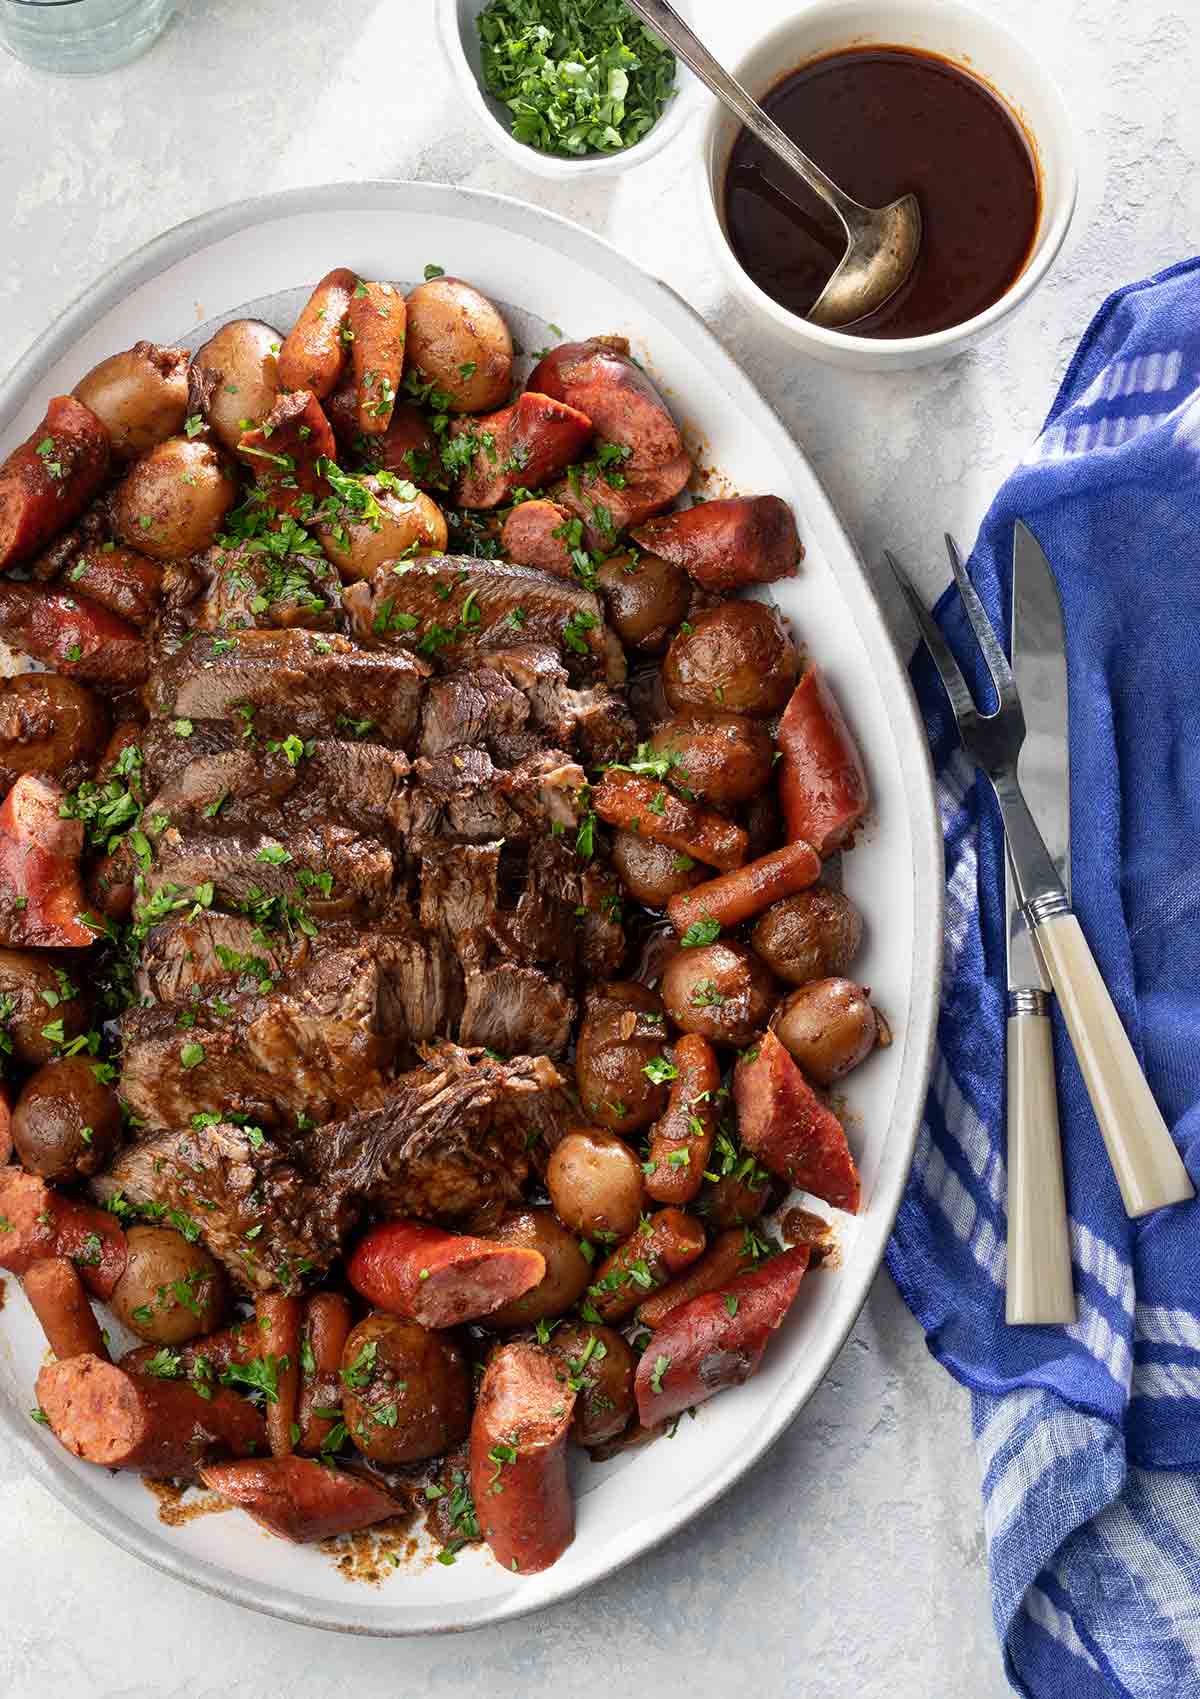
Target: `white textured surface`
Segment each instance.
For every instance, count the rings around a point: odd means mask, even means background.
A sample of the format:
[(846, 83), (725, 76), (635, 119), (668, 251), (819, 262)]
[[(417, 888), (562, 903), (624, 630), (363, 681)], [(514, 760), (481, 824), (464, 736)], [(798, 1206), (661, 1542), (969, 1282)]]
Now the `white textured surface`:
[[(0, 282), (8, 361), (105, 266), (179, 219), (260, 190), (364, 175), (442, 179), (528, 198), (603, 232), (683, 293), (715, 327), (809, 451), (868, 560), (894, 545), (931, 595), (944, 578), (936, 540), (947, 527), (969, 542), (996, 485), (1038, 425), (1085, 320), (1111, 287), (1189, 253), (1200, 193), (1190, 164), (1198, 145), (1196, 30), (1182, 3), (1073, 0), (976, 0), (1030, 34), (1063, 84), (1080, 129), (1082, 190), (1074, 231), (1049, 281), (1001, 338), (954, 364), (892, 379), (839, 375), (801, 362), (726, 298), (693, 216), (695, 130), (630, 179), (553, 187), (500, 161), (458, 108), (433, 36), (428, 0), (328, 0), (316, 9), (281, 0), (185, 0), (178, 21), (146, 59), (100, 82), (50, 82), (0, 57)], [(854, 1334), (819, 1393), (757, 1474), (689, 1531), (619, 1576), (541, 1618), (438, 1643), (353, 1643), (254, 1617), (165, 1581), (79, 1525), (0, 1455), (0, 1695), (119, 1699), (333, 1693), (351, 1682), (361, 1699), (419, 1692), (446, 1699), (471, 1689), (531, 1699), (602, 1680), (610, 1693), (703, 1694), (750, 1686), (765, 1699), (994, 1699), (1006, 1690), (991, 1632), (965, 1395), (932, 1363), (886, 1276), (881, 1276)], [(732, 54), (785, 0), (699, 0), (696, 11), (716, 47)]]

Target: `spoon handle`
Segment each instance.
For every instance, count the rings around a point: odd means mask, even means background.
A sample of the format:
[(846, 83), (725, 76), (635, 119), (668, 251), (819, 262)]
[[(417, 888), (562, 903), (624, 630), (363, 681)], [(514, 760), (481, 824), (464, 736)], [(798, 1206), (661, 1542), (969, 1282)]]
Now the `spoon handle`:
[(630, 7), (656, 32), (723, 103), (737, 115), (758, 140), (798, 174), (821, 199), (833, 209), (850, 233), (856, 214), (862, 211), (860, 205), (848, 196), (776, 125), (742, 85), (718, 62), (668, 0), (626, 0)]

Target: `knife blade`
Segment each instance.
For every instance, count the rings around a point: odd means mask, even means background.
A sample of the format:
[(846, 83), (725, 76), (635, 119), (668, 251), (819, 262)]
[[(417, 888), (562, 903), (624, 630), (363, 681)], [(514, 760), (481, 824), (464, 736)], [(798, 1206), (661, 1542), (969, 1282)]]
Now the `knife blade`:
[[(1052, 571), (1037, 539), (1023, 521), (1017, 519), (1014, 530), (1011, 619), (1012, 667), (1026, 722), (1026, 737), (1018, 763), (1018, 781), (1066, 890), (1070, 892), (1069, 813), (1069, 713), (1065, 641), (1061, 603)], [(1036, 945), (1021, 913), (1009, 859), (1005, 856), (1006, 906), (1008, 921), (1008, 982), (1010, 990), (1029, 988), (1050, 990)]]
[[(1037, 945), (1022, 914), (1009, 854), (1005, 854), (1008, 996), (1007, 1047), (1008, 1105), (1008, 1267), (1005, 1316), (1011, 1325), (1070, 1323), (1076, 1319), (1059, 1131), (1048, 980)], [(1018, 763), (1018, 779), (1057, 872), (1069, 890), (1069, 796), (1068, 693), (1063, 615), (1057, 587), (1043, 551), (1030, 529), (1019, 519), (1014, 528), (1011, 621), (1012, 667), (1026, 722), (1026, 737)]]

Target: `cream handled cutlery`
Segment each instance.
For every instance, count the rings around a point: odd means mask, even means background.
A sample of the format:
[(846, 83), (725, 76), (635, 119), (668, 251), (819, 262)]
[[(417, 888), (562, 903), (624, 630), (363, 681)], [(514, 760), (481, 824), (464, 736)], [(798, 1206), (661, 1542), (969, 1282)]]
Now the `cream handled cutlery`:
[(979, 712), (948, 644), (892, 555), (886, 557), (917, 621), (949, 697), (963, 748), (988, 779), (999, 804), (1022, 913), (1035, 937), (1065, 1022), (1127, 1211), (1133, 1217), (1194, 1196), (1194, 1188), (1148, 1086), (1135, 1053), (1075, 917), (1061, 879), (1023, 795), (1017, 776), (1017, 760), (1025, 739), (1025, 720), (1010, 666), (951, 539), (946, 538), (952, 569), (967, 613), (997, 691), (998, 707), (990, 715)]
[[(1008, 981), (1006, 1043), (1007, 1065), (1007, 1251), (1006, 1318), (1010, 1325), (1071, 1323), (1076, 1319), (1060, 1136), (1051, 1019), (1052, 994), (1041, 958), (1021, 908), (1010, 857), (1005, 853), (1005, 896)], [(1011, 664), (1026, 723), (1026, 735), (1017, 765), (1021, 788), (1068, 894), (1070, 878), (1068, 700), (1065, 640), (1058, 589), (1041, 548), (1028, 528), (1019, 521), (1014, 530), (1011, 611)]]

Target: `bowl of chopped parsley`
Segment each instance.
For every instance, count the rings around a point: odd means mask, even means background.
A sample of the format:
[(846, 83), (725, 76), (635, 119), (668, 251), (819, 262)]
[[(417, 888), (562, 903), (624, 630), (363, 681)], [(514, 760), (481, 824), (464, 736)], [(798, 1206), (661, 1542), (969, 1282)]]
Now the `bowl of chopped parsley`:
[(683, 126), (698, 103), (699, 84), (652, 31), (646, 28), (623, 0), (438, 0), (443, 43), (469, 104), (501, 149), (526, 169), (551, 177), (627, 170), (658, 152)]

